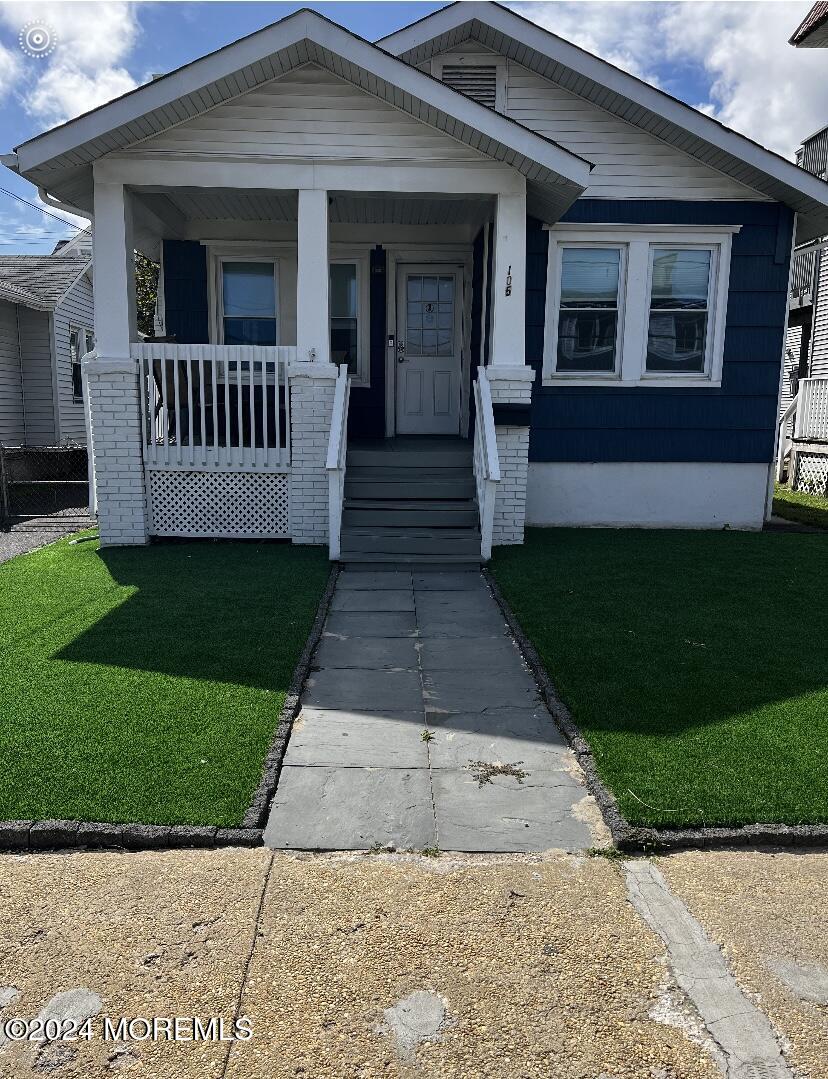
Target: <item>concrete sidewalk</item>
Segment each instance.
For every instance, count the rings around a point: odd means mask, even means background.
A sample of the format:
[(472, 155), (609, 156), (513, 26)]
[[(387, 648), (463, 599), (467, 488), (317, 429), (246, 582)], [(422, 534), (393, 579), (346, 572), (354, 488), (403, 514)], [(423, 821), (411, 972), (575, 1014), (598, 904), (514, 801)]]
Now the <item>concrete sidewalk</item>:
[(480, 571), (383, 569), (344, 570), (339, 577), (325, 629), (293, 729), (265, 836), (266, 845), (278, 849), (342, 850), (387, 847), (403, 850), (534, 852), (555, 848), (574, 850), (597, 844), (604, 834), (597, 809), (583, 786), (577, 765), (541, 701), (533, 680)]

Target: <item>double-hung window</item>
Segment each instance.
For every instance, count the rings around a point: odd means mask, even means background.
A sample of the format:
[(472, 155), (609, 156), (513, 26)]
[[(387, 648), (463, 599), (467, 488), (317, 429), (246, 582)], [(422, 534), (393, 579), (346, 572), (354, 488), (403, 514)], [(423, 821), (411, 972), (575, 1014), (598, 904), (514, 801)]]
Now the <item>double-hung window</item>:
[(223, 343), (230, 345), (277, 345), (279, 340), (278, 323), (278, 285), (277, 262), (273, 260), (256, 260), (222, 259), (220, 265), (221, 328)]
[(739, 227), (713, 226), (682, 230), (659, 226), (652, 227), (608, 225), (580, 226), (550, 226), (544, 359), (544, 378), (548, 383), (570, 381), (628, 385), (660, 384), (719, 385), (721, 380), (728, 289), (731, 239)]
[(94, 349), (94, 337), (91, 330), (80, 327), (69, 327), (69, 352), (71, 371), (73, 400), (80, 402), (83, 398), (83, 382), (81, 361), (83, 356)]
[(366, 386), (370, 384), (370, 347), (368, 317), (368, 257), (363, 255), (343, 256), (332, 259), (329, 269), (330, 343), (332, 361), (339, 365), (347, 365), (354, 384)]

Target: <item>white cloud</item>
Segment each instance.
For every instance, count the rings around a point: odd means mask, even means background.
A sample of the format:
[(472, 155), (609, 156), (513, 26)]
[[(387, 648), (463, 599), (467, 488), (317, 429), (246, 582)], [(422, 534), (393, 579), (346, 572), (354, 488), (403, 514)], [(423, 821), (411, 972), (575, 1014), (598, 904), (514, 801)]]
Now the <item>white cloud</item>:
[(666, 83), (669, 64), (694, 67), (709, 88), (704, 100), (688, 102), (765, 146), (789, 157), (806, 136), (828, 123), (828, 58), (823, 50), (795, 50), (786, 42), (809, 8), (809, 2), (692, 2), (648, 3), (602, 0), (592, 2), (543, 2), (513, 5), (523, 16), (654, 84)]
[(139, 30), (134, 5), (122, 0), (64, 3), (47, 0), (35, 6), (15, 0), (3, 0), (0, 4), (0, 20), (9, 30), (16, 31), (35, 17), (51, 27), (56, 33), (56, 46), (50, 55), (41, 59), (28, 58), (21, 52), (23, 63), (18, 65), (18, 76), (22, 75), (21, 100), (26, 111), (42, 125), (55, 125), (89, 110), (133, 88), (137, 84), (125, 65), (136, 42)]
[(0, 45), (0, 100), (4, 99), (14, 86), (19, 76), (22, 65), (20, 55), (5, 46)]

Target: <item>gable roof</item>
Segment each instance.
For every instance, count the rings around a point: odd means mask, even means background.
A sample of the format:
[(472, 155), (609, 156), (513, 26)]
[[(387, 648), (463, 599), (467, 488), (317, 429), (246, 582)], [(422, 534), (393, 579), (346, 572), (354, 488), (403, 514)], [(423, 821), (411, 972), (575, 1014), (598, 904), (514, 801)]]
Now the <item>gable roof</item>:
[(243, 94), (302, 65), (315, 62), (419, 120), (474, 148), (485, 156), (515, 168), (531, 182), (546, 187), (562, 211), (586, 188), (591, 164), (551, 140), (474, 101), (316, 13), (305, 8), (269, 26), (136, 89), (111, 102), (17, 146), (17, 166), (20, 173), (77, 206), (89, 209), (91, 196), (90, 165), (99, 157), (126, 147)]
[(22, 255), (1, 255), (0, 260), (0, 298), (38, 310), (50, 311), (55, 309), (67, 292), (91, 266), (91, 260), (83, 257), (74, 257)]
[(805, 172), (793, 163), (695, 109), (498, 4), (481, 0), (458, 1), (378, 41), (380, 46), (416, 66), (470, 38), (511, 59), (581, 97), (635, 125), (741, 183), (793, 209), (800, 215), (798, 240), (805, 240), (828, 232), (828, 184)]
[(802, 48), (813, 48), (828, 47), (828, 0), (818, 0), (811, 8), (802, 22), (797, 28), (789, 40), (789, 44)]

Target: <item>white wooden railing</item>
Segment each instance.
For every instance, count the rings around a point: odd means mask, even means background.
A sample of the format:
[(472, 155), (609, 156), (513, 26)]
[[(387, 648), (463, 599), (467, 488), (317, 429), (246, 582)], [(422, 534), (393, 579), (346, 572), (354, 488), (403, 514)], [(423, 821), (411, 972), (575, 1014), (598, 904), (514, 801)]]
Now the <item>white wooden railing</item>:
[(297, 354), (294, 346), (226, 346), (146, 342), (132, 346), (132, 355), (139, 362), (145, 463), (148, 469), (207, 471), (265, 472), (286, 471), (290, 460), (290, 403), (287, 368)]
[(341, 525), (344, 500), (344, 493), (346, 466), (348, 413), (351, 382), (346, 365), (341, 365), (336, 381), (326, 464), (329, 482), (329, 556), (332, 561), (339, 560), (341, 545)]
[(799, 380), (797, 393), (779, 419), (779, 432), (776, 471), (778, 481), (782, 480), (786, 460), (796, 443), (828, 443), (828, 377), (813, 377)]
[(473, 456), (481, 535), (481, 558), (487, 562), (491, 556), (495, 501), (497, 488), (501, 478), (490, 384), (482, 371), (474, 383), (475, 415), (474, 448)]

